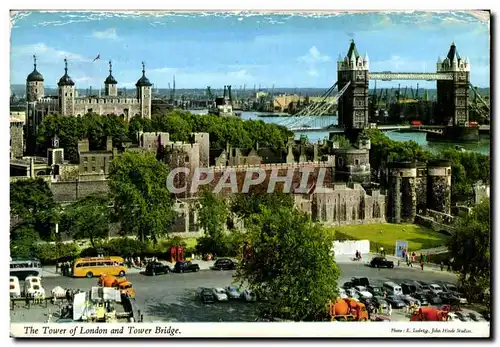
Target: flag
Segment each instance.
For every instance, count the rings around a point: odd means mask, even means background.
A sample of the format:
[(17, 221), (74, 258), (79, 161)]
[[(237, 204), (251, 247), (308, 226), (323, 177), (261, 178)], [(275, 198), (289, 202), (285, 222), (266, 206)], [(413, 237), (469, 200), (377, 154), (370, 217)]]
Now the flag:
[(94, 62), (99, 59), (100, 59), (100, 53), (94, 58), (93, 62)]

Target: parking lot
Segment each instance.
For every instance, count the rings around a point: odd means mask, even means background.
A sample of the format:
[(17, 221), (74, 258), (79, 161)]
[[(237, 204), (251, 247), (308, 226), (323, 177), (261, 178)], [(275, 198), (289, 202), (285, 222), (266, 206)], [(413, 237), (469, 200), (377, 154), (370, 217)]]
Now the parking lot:
[[(247, 322), (256, 320), (254, 303), (234, 301), (211, 304), (204, 304), (194, 298), (197, 287), (225, 287), (232, 284), (234, 271), (223, 271), (203, 270), (196, 273), (170, 274), (154, 276), (147, 276), (140, 274), (131, 274), (127, 276), (135, 288), (137, 305), (144, 315), (144, 322), (162, 321), (183, 322), (216, 322), (221, 321), (230, 322)], [(455, 275), (444, 272), (425, 272), (404, 267), (389, 269), (376, 269), (370, 268), (360, 263), (344, 263), (338, 265), (343, 271), (338, 283), (341, 285), (355, 276), (362, 276), (367, 277), (372, 281), (382, 282), (391, 280), (397, 283), (408, 280), (447, 281), (455, 282)], [(43, 278), (42, 283), (48, 294), (56, 286), (86, 290), (97, 284), (97, 278), (91, 279), (84, 278), (78, 279), (58, 276)], [(49, 308), (33, 307), (29, 309), (18, 307), (10, 312), (11, 322), (43, 322), (47, 320), (48, 309), (52, 306), (51, 312), (55, 312), (58, 308), (49, 304)], [(393, 310), (392, 320), (409, 320), (403, 313)]]

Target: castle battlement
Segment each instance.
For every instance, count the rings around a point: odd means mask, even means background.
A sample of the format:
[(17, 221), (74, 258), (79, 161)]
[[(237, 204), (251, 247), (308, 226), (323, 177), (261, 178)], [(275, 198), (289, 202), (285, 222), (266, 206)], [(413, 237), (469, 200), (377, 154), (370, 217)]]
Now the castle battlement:
[(295, 169), (305, 167), (319, 168), (321, 167), (330, 168), (334, 168), (334, 163), (330, 162), (320, 161), (308, 161), (310, 162), (296, 163), (276, 163), (256, 165), (247, 165), (225, 166), (213, 166), (214, 172), (219, 172), (228, 170), (243, 171), (250, 169), (260, 169), (264, 170), (281, 169)]
[(75, 98), (75, 104), (79, 105), (86, 104), (91, 104), (95, 105), (100, 104), (119, 104), (123, 105), (124, 104), (137, 105), (140, 103), (138, 99), (134, 98), (130, 98), (100, 97), (96, 98), (88, 97), (83, 97), (81, 98)]

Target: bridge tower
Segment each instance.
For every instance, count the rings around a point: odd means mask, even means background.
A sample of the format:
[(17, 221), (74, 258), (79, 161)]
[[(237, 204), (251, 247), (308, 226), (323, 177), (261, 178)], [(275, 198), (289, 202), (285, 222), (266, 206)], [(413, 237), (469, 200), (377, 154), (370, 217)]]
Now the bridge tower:
[(456, 127), (466, 127), (469, 120), (468, 109), (468, 95), (470, 79), (470, 66), (468, 58), (463, 59), (459, 54), (454, 42), (451, 44), (448, 54), (442, 62), (440, 57), (437, 62), (437, 73), (451, 73), (453, 76), (453, 80), (437, 80), (437, 108), (434, 121), (438, 124)]
[(362, 130), (368, 127), (369, 113), (368, 105), (369, 91), (369, 60), (367, 54), (363, 59), (358, 52), (354, 40), (351, 40), (350, 46), (347, 55), (343, 58), (339, 55), (337, 66), (338, 70), (338, 83), (337, 87), (339, 91), (347, 84), (350, 83), (343, 95), (338, 101), (338, 122), (339, 126), (345, 129), (346, 136), (353, 142), (355, 141)]

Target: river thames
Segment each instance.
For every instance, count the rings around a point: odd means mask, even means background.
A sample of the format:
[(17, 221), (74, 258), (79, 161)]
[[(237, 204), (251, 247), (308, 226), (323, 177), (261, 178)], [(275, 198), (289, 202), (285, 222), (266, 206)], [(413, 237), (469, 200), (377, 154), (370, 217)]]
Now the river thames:
[[(490, 135), (481, 135), (480, 140), (476, 143), (462, 143), (442, 142), (426, 141), (426, 133), (414, 132), (405, 132), (391, 131), (383, 133), (389, 138), (396, 141), (407, 141), (412, 140), (414, 141), (423, 147), (434, 152), (438, 152), (443, 149), (455, 148), (457, 145), (462, 147), (466, 150), (473, 151), (489, 155), (490, 151)], [(271, 123), (278, 124), (284, 120), (285, 120), (289, 117), (260, 117), (258, 116), (266, 113), (252, 112), (247, 112), (243, 111), (241, 114), (241, 118), (245, 120), (261, 120), (267, 123)], [(329, 131), (313, 131), (309, 132), (305, 131), (295, 132), (295, 135), (298, 139), (301, 135), (305, 135), (312, 142), (316, 142), (320, 140), (328, 139), (329, 135)], [(333, 124), (337, 124), (337, 116), (325, 116), (321, 118), (329, 118), (325, 123)], [(195, 114), (206, 114), (208, 110), (197, 110), (195, 111), (189, 111)]]

